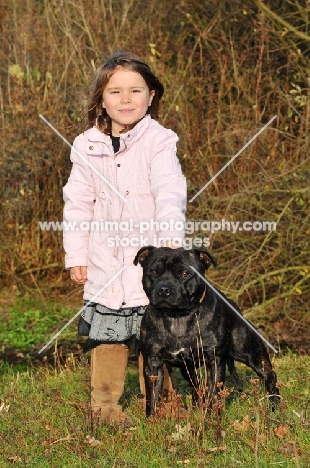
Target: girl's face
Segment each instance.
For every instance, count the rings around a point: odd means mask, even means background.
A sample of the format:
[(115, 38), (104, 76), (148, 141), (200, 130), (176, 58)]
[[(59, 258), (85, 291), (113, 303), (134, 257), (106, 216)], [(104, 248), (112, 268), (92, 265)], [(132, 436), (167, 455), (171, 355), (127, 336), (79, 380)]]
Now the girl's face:
[(119, 136), (121, 130), (127, 125), (131, 125), (143, 118), (152, 101), (155, 91), (150, 91), (144, 79), (139, 73), (123, 68), (118, 68), (111, 77), (106, 86), (103, 92), (102, 99), (102, 107), (106, 109), (107, 114), (110, 116), (112, 124), (112, 136)]

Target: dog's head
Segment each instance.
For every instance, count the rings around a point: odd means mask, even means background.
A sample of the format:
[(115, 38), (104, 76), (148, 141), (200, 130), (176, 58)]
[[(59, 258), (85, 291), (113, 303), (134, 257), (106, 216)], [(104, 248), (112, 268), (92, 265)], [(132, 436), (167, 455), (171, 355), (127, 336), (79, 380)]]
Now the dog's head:
[(152, 246), (148, 246), (139, 250), (134, 260), (136, 266), (139, 262), (143, 269), (143, 277), (142, 281), (144, 290), (151, 304), (157, 308), (166, 309), (175, 309), (184, 310), (199, 303), (204, 294), (206, 285), (202, 278), (197, 275), (196, 270), (203, 276), (205, 271), (212, 265), (218, 265), (215, 259), (206, 249), (198, 249), (186, 250), (182, 248), (174, 249), (166, 247), (157, 248)]

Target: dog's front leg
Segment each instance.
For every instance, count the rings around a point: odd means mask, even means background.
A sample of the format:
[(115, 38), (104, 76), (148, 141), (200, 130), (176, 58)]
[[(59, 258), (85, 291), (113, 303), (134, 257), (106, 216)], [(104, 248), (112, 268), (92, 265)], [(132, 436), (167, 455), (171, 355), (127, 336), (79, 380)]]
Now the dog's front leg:
[(208, 406), (211, 408), (217, 399), (217, 395), (219, 391), (224, 385), (225, 381), (226, 363), (226, 356), (217, 356), (213, 354), (212, 356), (206, 356), (207, 370), (207, 376), (208, 398)]
[(146, 392), (146, 417), (157, 414), (156, 413), (163, 388), (164, 375), (163, 364), (158, 358), (154, 357), (144, 359), (144, 373)]

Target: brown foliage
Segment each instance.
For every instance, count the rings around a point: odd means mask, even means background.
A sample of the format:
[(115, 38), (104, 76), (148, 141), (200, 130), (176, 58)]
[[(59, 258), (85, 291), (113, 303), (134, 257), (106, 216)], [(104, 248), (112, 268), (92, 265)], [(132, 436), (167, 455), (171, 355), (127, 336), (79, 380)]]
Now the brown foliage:
[[(0, 98), (2, 139), (0, 164), (1, 186), (0, 218), (2, 223), (0, 273), (3, 283), (26, 287), (52, 272), (51, 278), (63, 269), (62, 232), (41, 232), (38, 227), (38, 220), (62, 220), (62, 188), (70, 172), (69, 149), (38, 117), (41, 113), (71, 142), (84, 127), (82, 104), (84, 86), (96, 66), (117, 47), (131, 50), (145, 58), (160, 77), (166, 88), (161, 111), (161, 122), (180, 134), (179, 156), (188, 181), (190, 199), (273, 116), (277, 115), (276, 121), (219, 176), (188, 208), (188, 220), (277, 221), (277, 231), (218, 232), (211, 235), (211, 249), (219, 261), (219, 269), (212, 279), (248, 310), (248, 317), (257, 319), (271, 335), (286, 333), (284, 329), (272, 330), (273, 321), (285, 317), (287, 326), (302, 332), (309, 324), (309, 192), (310, 58), (309, 14), (307, 2), (273, 0), (270, 8), (260, 1), (219, 2), (191, 0), (133, 1), (84, 0), (68, 1), (3, 0), (1, 16), (1, 45)], [(266, 316), (272, 313), (272, 322), (267, 325)]]

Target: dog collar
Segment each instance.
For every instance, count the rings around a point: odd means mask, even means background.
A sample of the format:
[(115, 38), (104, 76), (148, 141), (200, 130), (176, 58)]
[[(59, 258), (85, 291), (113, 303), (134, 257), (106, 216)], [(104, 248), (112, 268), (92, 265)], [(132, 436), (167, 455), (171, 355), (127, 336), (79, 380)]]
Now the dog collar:
[(199, 301), (200, 305), (202, 303), (205, 297), (207, 288), (206, 289), (206, 285), (202, 296)]

